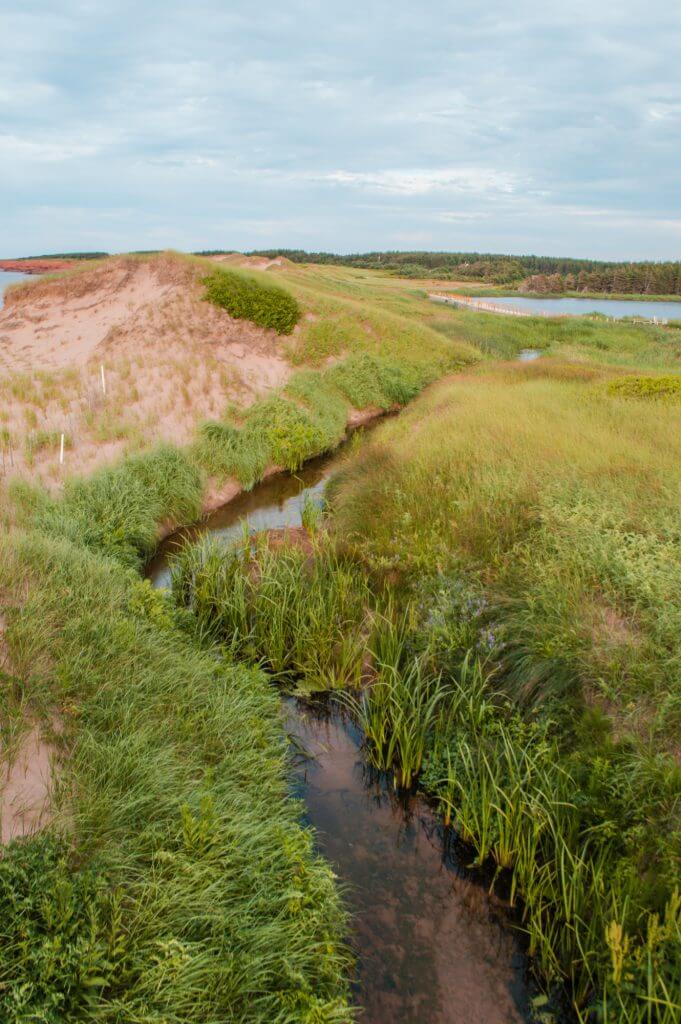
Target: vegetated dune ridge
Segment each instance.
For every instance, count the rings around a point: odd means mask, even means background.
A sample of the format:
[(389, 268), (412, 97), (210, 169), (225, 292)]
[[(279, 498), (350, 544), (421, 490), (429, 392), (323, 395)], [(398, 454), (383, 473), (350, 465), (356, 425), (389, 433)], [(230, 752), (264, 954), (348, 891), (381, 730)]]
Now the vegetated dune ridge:
[[(150, 255), (127, 255), (84, 261), (65, 273), (11, 285), (5, 294), (5, 306), (0, 313), (0, 481), (21, 474), (55, 487), (69, 475), (88, 473), (99, 466), (162, 441), (183, 445), (193, 440), (201, 421), (223, 419), (227, 406), (243, 410), (288, 384), (297, 367), (323, 368), (358, 353), (425, 367), (430, 380), (480, 356), (476, 350), (430, 328), (423, 317), (431, 312), (422, 294), (386, 278), (334, 268), (294, 265), (284, 258), (266, 259), (236, 253), (205, 259), (170, 252)], [(205, 300), (204, 279), (218, 268), (250, 272), (252, 281), (274, 279), (299, 302), (300, 320), (287, 338), (243, 319), (235, 319), (221, 306)], [(359, 391), (350, 404), (363, 409), (374, 403)], [(60, 434), (65, 434), (65, 464), (59, 464)], [(105, 367), (106, 397), (102, 392), (101, 367)]]
[[(0, 316), (0, 409), (4, 428), (14, 440), (11, 468), (21, 471), (26, 465), (25, 450), (33, 435), (43, 437), (66, 433), (70, 470), (86, 471), (119, 455), (130, 446), (160, 439), (183, 444), (190, 439), (198, 420), (221, 415), (228, 400), (247, 406), (255, 397), (284, 383), (290, 373), (281, 341), (274, 332), (234, 318), (203, 300), (201, 279), (211, 265), (172, 254), (163, 254), (145, 259), (122, 256), (79, 267), (69, 274), (22, 283), (8, 289)], [(47, 452), (42, 448), (29, 461), (31, 469), (45, 480), (56, 471), (55, 445)], [(107, 400), (103, 403), (100, 367), (104, 366)]]

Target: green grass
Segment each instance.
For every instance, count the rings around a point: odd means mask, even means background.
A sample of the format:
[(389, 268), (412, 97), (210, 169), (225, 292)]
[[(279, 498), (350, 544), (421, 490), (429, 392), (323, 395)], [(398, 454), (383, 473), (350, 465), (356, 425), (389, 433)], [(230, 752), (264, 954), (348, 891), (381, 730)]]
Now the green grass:
[(345, 435), (347, 419), (351, 408), (364, 409), (370, 407), (386, 410), (409, 402), (433, 377), (425, 367), (401, 366), (382, 358), (362, 353), (347, 358), (322, 371), (302, 370), (297, 372), (282, 391), (256, 402), (243, 413), (233, 412), (223, 421), (210, 421), (201, 425), (192, 455), (209, 475), (220, 477), (235, 476), (248, 490), (262, 477), (266, 468), (273, 465), (294, 471), (310, 458), (335, 448)]
[(184, 548), (173, 565), (172, 588), (177, 605), (192, 612), (198, 637), (224, 645), (231, 655), (249, 663), (260, 663), (277, 679), (306, 692), (353, 686), (361, 679), (366, 639), (365, 610), (370, 594), (368, 583), (360, 568), (320, 544), (309, 550), (289, 545), (274, 549), (262, 542), (252, 552), (250, 542), (226, 551), (215, 540)]
[(10, 607), (7, 640), (17, 681), (22, 680), (24, 714), (57, 714), (64, 732), (55, 739), (62, 756), (51, 827), (40, 837), (10, 844), (0, 862), (0, 1015), (3, 1020), (69, 1021), (154, 1022), (345, 1022), (351, 1018), (346, 1003), (347, 954), (341, 941), (346, 925), (330, 870), (313, 851), (313, 836), (300, 825), (298, 805), (287, 797), (287, 756), (276, 693), (258, 671), (236, 666), (190, 638), (170, 604), (114, 559), (54, 535), (30, 534), (1, 538), (0, 587)]
[(205, 296), (207, 300), (225, 310), (236, 319), (246, 319), (261, 327), (273, 329), (280, 335), (290, 335), (300, 318), (300, 309), (295, 299), (291, 294), (262, 275), (248, 274), (241, 270), (229, 269), (220, 269), (214, 271), (204, 279)]
[(379, 766), (397, 768), (397, 781), (410, 782), (395, 748), (424, 680), (441, 679), (440, 690), (431, 683), (420, 719), (426, 730), (427, 766), (421, 779), (482, 863), (491, 861), (510, 876), (511, 893), (519, 903), (536, 965), (546, 987), (565, 984), (583, 1021), (597, 1008), (609, 1022), (675, 1021), (681, 1004), (681, 928), (676, 890), (681, 864), (681, 770), (678, 766), (681, 560), (677, 525), (681, 496), (681, 410), (672, 403), (632, 403), (607, 392), (608, 373), (546, 359), (544, 364), (493, 369), (439, 385), (397, 420), (383, 425), (341, 469), (330, 490), (331, 530), (372, 573), (397, 580), (402, 601), (419, 610), (402, 645), (408, 661), (399, 671), (420, 672), (401, 697), (398, 678), (369, 691), (357, 707)]
[(665, 327), (602, 321), (597, 319), (575, 318), (556, 319), (539, 317), (512, 317), (460, 309), (449, 309), (431, 315), (430, 326), (445, 336), (476, 347), (489, 357), (513, 360), (523, 349), (535, 349), (571, 360), (617, 366), (678, 369), (681, 365), (681, 345), (675, 332)]
[[(165, 521), (178, 524), (195, 520), (200, 513), (204, 482), (198, 468), (181, 451), (170, 446), (161, 446), (142, 455), (127, 458), (117, 466), (102, 469), (86, 479), (71, 478), (65, 482), (63, 497), (56, 501), (45, 493), (33, 492), (27, 512), (32, 514), (34, 524), (48, 535), (67, 538), (90, 549), (113, 555), (126, 564), (135, 566), (151, 554), (157, 542), (159, 525)], [(15, 495), (20, 496), (22, 488), (15, 488)]]

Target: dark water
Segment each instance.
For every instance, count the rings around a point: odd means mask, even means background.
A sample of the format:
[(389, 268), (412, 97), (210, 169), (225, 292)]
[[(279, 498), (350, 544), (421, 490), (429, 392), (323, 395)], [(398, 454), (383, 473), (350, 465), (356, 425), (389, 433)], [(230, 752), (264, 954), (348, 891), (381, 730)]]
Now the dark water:
[(483, 299), (487, 303), (494, 303), (526, 312), (533, 312), (557, 315), (580, 315), (596, 312), (618, 319), (625, 317), (641, 317), (647, 319), (681, 319), (681, 302), (645, 301), (609, 299), (569, 298), (533, 298), (514, 296), (496, 296)]
[(288, 729), (313, 757), (297, 769), (298, 793), (304, 798), (308, 819), (317, 831), (319, 847), (345, 885), (352, 916), (352, 943), (358, 953), (356, 998), (363, 1011), (361, 1020), (368, 1024), (511, 1024), (525, 1020), (526, 998), (523, 957), (485, 888), (467, 876), (451, 830), (444, 830), (423, 801), (414, 797), (399, 800), (388, 781), (367, 769), (360, 752), (358, 732), (337, 712), (324, 716), (291, 699), (285, 703)]
[[(488, 891), (464, 869), (470, 855), (457, 850), (451, 829), (445, 831), (424, 802), (416, 797), (399, 801), (387, 780), (375, 777), (362, 758), (359, 732), (336, 710), (316, 709), (287, 697), (283, 702), (288, 731), (311, 756), (302, 758), (294, 771), (294, 787), (305, 803), (308, 821), (317, 831), (319, 849), (331, 863), (345, 889), (352, 916), (352, 943), (357, 955), (356, 997), (364, 1024), (518, 1024), (526, 1019), (528, 997), (524, 979), (525, 961), (515, 937)], [(244, 520), (251, 530), (300, 525), (305, 494), (320, 495), (339, 458), (335, 456), (309, 463), (297, 476), (283, 474), (269, 479), (233, 501), (200, 524), (167, 539), (146, 572), (157, 587), (168, 582), (167, 556), (185, 539), (212, 533), (228, 542), (241, 536)]]
[(321, 499), (325, 485), (337, 463), (338, 455), (313, 459), (296, 474), (283, 473), (269, 478), (259, 484), (250, 492), (242, 494), (195, 525), (172, 534), (159, 547), (153, 559), (148, 563), (146, 574), (156, 586), (167, 586), (171, 577), (167, 559), (185, 542), (210, 534), (227, 544), (240, 538), (246, 523), (250, 532), (300, 525), (303, 505), (306, 495)]

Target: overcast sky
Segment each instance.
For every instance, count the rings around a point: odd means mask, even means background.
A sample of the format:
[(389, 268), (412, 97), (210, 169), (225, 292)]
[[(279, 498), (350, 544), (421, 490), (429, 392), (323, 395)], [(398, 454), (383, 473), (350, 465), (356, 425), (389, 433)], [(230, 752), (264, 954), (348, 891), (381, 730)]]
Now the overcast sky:
[(623, 259), (681, 259), (681, 3), (677, 0), (599, 0), (563, 2), (400, 0), (277, 0), (58, 0), (0, 0), (0, 256), (91, 249), (296, 247), (341, 251), (400, 248), (496, 251)]

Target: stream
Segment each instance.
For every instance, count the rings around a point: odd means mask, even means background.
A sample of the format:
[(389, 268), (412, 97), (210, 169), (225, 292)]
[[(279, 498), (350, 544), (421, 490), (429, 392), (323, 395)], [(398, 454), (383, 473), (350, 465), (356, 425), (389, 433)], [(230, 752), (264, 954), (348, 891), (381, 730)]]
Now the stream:
[[(332, 865), (345, 892), (352, 919), (351, 943), (358, 957), (353, 997), (361, 1009), (361, 1024), (517, 1024), (528, 1019), (528, 994), (525, 959), (517, 937), (508, 925), (503, 907), (466, 866), (472, 855), (459, 847), (454, 830), (444, 828), (422, 797), (396, 795), (389, 779), (368, 767), (361, 750), (361, 733), (333, 703), (325, 700), (316, 705), (283, 696), (286, 730), (305, 755), (295, 756), (291, 782), (293, 793), (304, 801), (307, 822), (316, 830), (318, 848)], [(339, 458), (339, 453), (311, 461), (298, 473), (273, 476), (198, 523), (166, 538), (146, 570), (155, 587), (169, 583), (168, 558), (181, 543), (211, 533), (227, 543), (241, 537), (245, 521), (250, 531), (300, 525), (305, 495), (320, 496)]]

